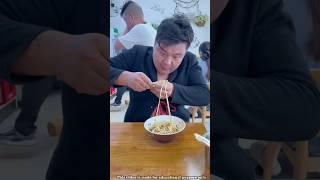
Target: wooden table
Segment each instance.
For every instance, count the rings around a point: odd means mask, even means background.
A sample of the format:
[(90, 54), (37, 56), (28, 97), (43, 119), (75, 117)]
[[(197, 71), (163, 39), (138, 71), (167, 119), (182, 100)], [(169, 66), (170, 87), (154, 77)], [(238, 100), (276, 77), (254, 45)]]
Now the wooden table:
[(202, 123), (188, 123), (183, 133), (176, 136), (172, 142), (168, 143), (160, 143), (154, 140), (145, 130), (142, 123), (110, 123), (110, 154), (111, 162), (110, 167), (111, 179), (171, 179), (177, 178), (182, 179), (187, 176), (198, 176), (198, 179), (210, 179), (210, 174), (209, 159), (207, 155), (209, 148), (195, 140), (193, 133), (203, 134), (205, 129)]

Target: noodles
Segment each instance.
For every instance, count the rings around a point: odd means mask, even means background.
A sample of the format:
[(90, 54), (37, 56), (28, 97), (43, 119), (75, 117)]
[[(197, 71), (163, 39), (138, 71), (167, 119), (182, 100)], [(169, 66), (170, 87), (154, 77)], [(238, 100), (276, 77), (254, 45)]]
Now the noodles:
[(158, 115), (159, 107), (160, 106), (161, 94), (164, 88), (166, 99), (169, 116), (169, 121), (162, 121), (160, 122), (155, 119), (151, 128), (150, 129), (150, 130), (152, 133), (164, 135), (171, 134), (178, 132), (179, 129), (177, 124), (174, 124), (172, 120), (169, 103), (167, 91), (167, 85), (168, 81), (166, 80), (165, 80), (161, 82), (161, 87), (159, 97), (158, 106), (156, 112), (156, 116)]
[(171, 134), (175, 133), (179, 131), (179, 128), (177, 124), (175, 124), (171, 121), (160, 121), (162, 122), (157, 121), (159, 122), (154, 122), (151, 128), (150, 129), (150, 130), (152, 133), (164, 135)]

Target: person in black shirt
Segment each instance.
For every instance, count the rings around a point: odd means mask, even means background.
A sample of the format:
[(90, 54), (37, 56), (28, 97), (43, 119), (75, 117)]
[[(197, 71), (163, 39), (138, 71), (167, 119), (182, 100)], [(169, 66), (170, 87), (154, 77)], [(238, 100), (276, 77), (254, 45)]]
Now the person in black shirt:
[(309, 139), (318, 133), (320, 121), (320, 95), (316, 87), (312, 82), (309, 70), (295, 41), (294, 26), (286, 14), (282, 12), (282, 0), (216, 0), (212, 2), (213, 22), (212, 27), (213, 31), (213, 55), (211, 65), (211, 79), (212, 93), (211, 98), (213, 118), (212, 120), (213, 160), (211, 167), (213, 173), (227, 180), (247, 180), (256, 179), (250, 157), (238, 146), (238, 138), (242, 138), (277, 141), (296, 141)]
[[(213, 54), (210, 73), (211, 81), (211, 91), (212, 117), (213, 155), (212, 172), (227, 179), (246, 180), (254, 179), (253, 170), (245, 153), (237, 146), (237, 137), (253, 139), (287, 141), (294, 140), (305, 140), (314, 136), (319, 129), (320, 107), (320, 94), (312, 83), (309, 71), (294, 40), (294, 33), (292, 23), (281, 11), (282, 5), (282, 0), (230, 0), (223, 11), (214, 8), (225, 7), (215, 5), (215, 3), (223, 3), (227, 0), (217, 0), (212, 2), (214, 23), (212, 24), (213, 36)], [(108, 89), (107, 65), (108, 49), (106, 8), (108, 3), (103, 0), (92, 1), (76, 0), (63, 1), (33, 0), (26, 1), (22, 0), (11, 1), (3, 0), (0, 3), (0, 77), (10, 81), (21, 82), (33, 81), (43, 76), (52, 75), (56, 76), (64, 82), (62, 89), (62, 98), (64, 118), (64, 125), (59, 144), (53, 156), (46, 178), (50, 180), (79, 179), (107, 179), (107, 114), (107, 102), (102, 94)]]
[(0, 77), (9, 81), (19, 83), (25, 83), (38, 80), (45, 76), (54, 76), (63, 82), (62, 91), (62, 100), (64, 124), (59, 143), (53, 155), (47, 174), (47, 180), (96, 179), (107, 179), (108, 165), (107, 152), (107, 132), (108, 126), (107, 103), (104, 93), (108, 92), (108, 65), (107, 60), (109, 56), (108, 49), (109, 41), (106, 35), (107, 29), (107, 8), (108, 2), (104, 0), (89, 1), (83, 0), (59, 0), (55, 1), (43, 0), (31, 0), (27, 1), (21, 0), (1, 0), (0, 5)]

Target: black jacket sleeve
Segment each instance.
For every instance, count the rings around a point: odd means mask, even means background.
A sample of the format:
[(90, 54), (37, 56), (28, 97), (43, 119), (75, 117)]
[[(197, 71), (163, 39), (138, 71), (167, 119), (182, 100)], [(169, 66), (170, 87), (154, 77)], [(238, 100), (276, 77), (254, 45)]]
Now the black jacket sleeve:
[[(66, 20), (68, 19), (68, 14), (67, 10), (73, 2), (71, 1), (65, 3), (60, 0), (56, 1), (46, 0), (29, 0), (31, 1), (17, 0), (13, 1), (9, 0), (1, 0), (0, 3), (0, 69), (0, 78), (8, 80), (8, 81), (17, 80), (11, 73), (11, 68), (14, 63), (28, 47), (33, 40), (42, 32), (51, 29), (59, 30), (64, 21), (62, 17)], [(26, 77), (20, 77), (19, 81), (23, 79), (30, 79)]]
[(23, 53), (27, 49), (29, 45), (37, 35), (46, 30), (48, 28), (31, 25), (21, 23), (11, 20), (4, 16), (0, 14), (0, 40), (1, 38), (0, 45), (0, 78), (5, 79), (12, 82), (13, 78), (11, 72), (12, 67), (15, 62)]
[(282, 13), (282, 1), (278, 0), (259, 0), (257, 4), (256, 15), (253, 24), (251, 43), (250, 56), (248, 67), (248, 72), (246, 76), (240, 77), (225, 73), (214, 71), (212, 72), (213, 96), (213, 132), (227, 136), (255, 139), (286, 141), (293, 140), (304, 140), (312, 137), (319, 131), (320, 117), (320, 96), (318, 91), (313, 84), (307, 67), (302, 55), (295, 42), (295, 36), (292, 23), (289, 18)]
[(199, 66), (195, 56), (193, 55), (189, 61), (191, 61), (190, 66), (186, 72), (185, 77), (189, 78), (188, 79), (187, 82), (189, 82), (185, 85), (174, 83), (174, 90), (172, 96), (172, 102), (178, 104), (196, 106), (205, 106), (209, 104), (210, 98), (209, 100), (210, 94), (209, 89), (203, 76), (202, 75), (200, 66)]
[(115, 82), (118, 78), (120, 74), (124, 71), (135, 71), (132, 69), (134, 66), (134, 61), (136, 57), (136, 53), (138, 50), (137, 46), (135, 46), (132, 48), (127, 50), (126, 48), (123, 52), (116, 56), (110, 59), (109, 75), (110, 83), (111, 85), (116, 86), (118, 86), (114, 84)]

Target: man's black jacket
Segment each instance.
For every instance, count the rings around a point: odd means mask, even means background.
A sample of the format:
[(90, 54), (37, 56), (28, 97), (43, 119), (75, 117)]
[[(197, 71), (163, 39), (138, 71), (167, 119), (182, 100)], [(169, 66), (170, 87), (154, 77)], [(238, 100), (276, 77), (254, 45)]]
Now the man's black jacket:
[(320, 122), (320, 97), (318, 91), (312, 82), (308, 68), (300, 50), (296, 45), (293, 25), (290, 19), (283, 13), (281, 0), (244, 0), (240, 1), (231, 0), (222, 14), (213, 24), (214, 34), (213, 42), (214, 46), (212, 62), (212, 76), (213, 128), (214, 133), (232, 137), (237, 137), (286, 141), (293, 140), (302, 140), (310, 138), (318, 131)]
[(319, 129), (320, 119), (320, 98), (319, 93), (312, 81), (305, 61), (295, 41), (295, 34), (292, 22), (282, 11), (282, 0), (230, 0), (224, 11), (213, 24), (213, 42), (213, 54), (211, 66), (211, 85), (212, 121), (213, 158), (214, 162), (211, 167), (215, 173), (227, 179), (253, 179), (253, 174), (248, 159), (238, 146), (235, 138), (243, 138), (280, 141), (305, 140), (314, 136)]
[[(35, 80), (38, 78), (27, 78), (25, 77), (12, 80), (11, 67), (14, 62), (24, 51), (38, 34), (48, 29), (52, 29), (72, 34), (95, 33), (107, 34), (108, 23), (107, 9), (109, 6), (109, 2), (105, 0), (53, 0), (0, 0), (0, 78), (12, 81), (27, 82), (30, 80)], [(107, 135), (108, 124), (107, 99), (103, 96), (96, 96), (80, 95), (73, 89), (65, 85), (62, 87), (62, 98), (64, 125), (59, 143), (52, 158), (47, 174), (47, 179), (51, 180), (96, 179), (107, 179), (108, 166), (108, 133)]]

